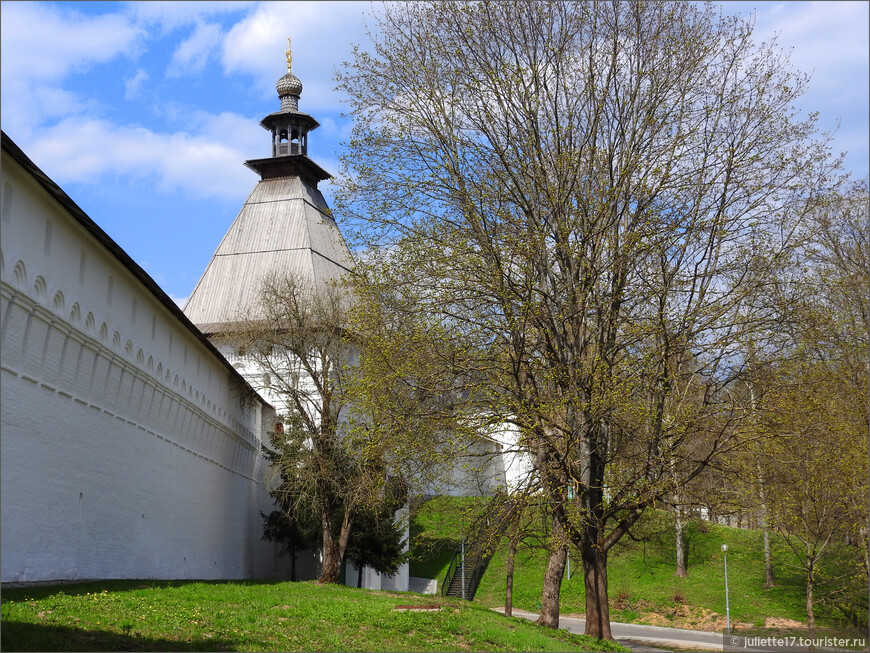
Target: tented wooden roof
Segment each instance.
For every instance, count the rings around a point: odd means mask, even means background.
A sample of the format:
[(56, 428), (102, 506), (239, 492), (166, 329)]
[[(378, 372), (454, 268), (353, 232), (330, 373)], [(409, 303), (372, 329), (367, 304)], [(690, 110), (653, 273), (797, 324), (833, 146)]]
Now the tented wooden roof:
[(303, 178), (295, 176), (261, 180), (247, 199), (238, 215), (221, 242), (184, 308), (185, 313), (205, 334), (215, 334), (250, 316), (263, 280), (269, 274), (290, 274), (310, 281), (313, 289), (317, 290), (348, 273), (352, 267), (352, 258), (320, 191)]

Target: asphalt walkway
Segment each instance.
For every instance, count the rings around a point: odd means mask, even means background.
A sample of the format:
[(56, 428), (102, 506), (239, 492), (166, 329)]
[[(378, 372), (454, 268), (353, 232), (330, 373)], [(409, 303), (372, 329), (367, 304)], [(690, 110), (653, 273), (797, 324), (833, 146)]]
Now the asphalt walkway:
[[(611, 622), (611, 631), (615, 639), (638, 653), (656, 653), (666, 649), (655, 648), (656, 645), (702, 651), (723, 651), (723, 637), (721, 633), (634, 624)], [(585, 619), (560, 616), (560, 627), (574, 633), (583, 634), (585, 630)], [(513, 615), (533, 620), (538, 618), (539, 614), (513, 609)], [(502, 613), (504, 608), (493, 608)]]

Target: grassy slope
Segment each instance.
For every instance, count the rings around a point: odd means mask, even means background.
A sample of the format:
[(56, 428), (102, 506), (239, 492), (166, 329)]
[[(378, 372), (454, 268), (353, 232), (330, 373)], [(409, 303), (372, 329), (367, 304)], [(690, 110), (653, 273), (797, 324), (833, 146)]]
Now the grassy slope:
[[(666, 525), (651, 523), (648, 542), (634, 542), (626, 538), (611, 552), (608, 564), (608, 579), (612, 621), (641, 622), (712, 630), (724, 627), (725, 604), (722, 544), (727, 542), (731, 620), (736, 624), (763, 626), (766, 617), (806, 622), (804, 586), (802, 571), (790, 566), (793, 559), (785, 544), (774, 538), (773, 544), (776, 587), (768, 590), (763, 588), (764, 568), (761, 532), (710, 524), (704, 533), (695, 527), (688, 533), (689, 577), (682, 579), (675, 576), (675, 556), (672, 530)], [(427, 542), (436, 542), (448, 553), (434, 559), (442, 565), (437, 568), (439, 584), (451, 559), (461, 532), (457, 521), (448, 521), (451, 499), (441, 499), (432, 505), (439, 516), (432, 516), (428, 504), (416, 518), (417, 551), (425, 552)], [(514, 582), (514, 607), (538, 612), (546, 555), (540, 551), (521, 551), (517, 559)], [(504, 605), (506, 546), (503, 542), (483, 578), (475, 602), (491, 607)], [(582, 565), (575, 549), (571, 556), (572, 577), (563, 581), (560, 601), (562, 614), (585, 613)], [(819, 625), (835, 625), (821, 607), (816, 614)], [(412, 563), (412, 574), (425, 576), (423, 566)]]
[[(763, 590), (764, 571), (759, 532), (711, 525), (708, 533), (695, 535), (690, 545), (689, 578), (682, 579), (675, 576), (674, 554), (662, 545), (633, 543), (618, 547), (608, 560), (608, 583), (612, 609), (611, 618), (616, 621), (641, 621), (644, 613), (652, 611), (674, 616), (680, 612), (680, 604), (707, 609), (724, 616), (725, 606), (722, 542), (728, 542), (729, 588), (732, 621), (763, 625), (764, 618), (773, 616), (799, 621), (805, 619), (803, 586), (799, 574), (792, 570), (787, 573), (778, 565), (778, 586), (772, 590)], [(538, 552), (521, 553), (515, 577), (515, 606), (535, 611), (540, 605), (540, 587), (546, 556)], [(564, 613), (585, 613), (582, 567), (575, 550), (572, 554), (572, 578), (562, 583), (561, 608)], [(485, 605), (500, 605), (504, 599), (504, 566), (506, 555), (502, 549), (485, 575), (477, 599)], [(704, 611), (697, 610), (699, 618)]]
[(426, 502), (425, 506), (418, 512), (411, 524), (410, 576), (437, 579), (439, 591), (444, 577), (458, 547), (458, 543), (461, 539), (461, 526), (464, 522), (469, 523), (473, 520), (473, 516), (485, 507), (485, 500), (473, 497), (437, 497)]
[[(506, 619), (478, 604), (403, 593), (377, 592), (309, 583), (119, 581), (48, 587), (2, 589), (2, 641), (4, 650), (72, 650), (347, 651), (442, 651), (447, 650), (512, 651), (627, 650), (612, 644), (545, 629), (520, 619)], [(441, 604), (441, 610), (429, 612), (395, 611), (397, 605)]]

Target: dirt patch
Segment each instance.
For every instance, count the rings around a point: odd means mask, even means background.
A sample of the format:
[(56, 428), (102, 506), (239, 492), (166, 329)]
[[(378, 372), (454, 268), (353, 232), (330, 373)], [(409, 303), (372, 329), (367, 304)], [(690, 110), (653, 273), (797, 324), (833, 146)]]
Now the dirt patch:
[(660, 641), (637, 639), (621, 639), (620, 643), (627, 642), (641, 646), (651, 647), (657, 650), (668, 651), (702, 652), (709, 651), (709, 648), (701, 648), (687, 644), (676, 646), (677, 642), (673, 642), (673, 647), (670, 643), (666, 649)]
[[(727, 622), (726, 617), (706, 608), (692, 606), (684, 604), (679, 604), (664, 612), (660, 611), (647, 611), (643, 612), (638, 622), (650, 625), (683, 628), (711, 632), (722, 632), (726, 627)], [(732, 622), (732, 628), (747, 628), (752, 624)]]
[(779, 628), (783, 629), (802, 628), (806, 627), (806, 624), (792, 619), (781, 618), (767, 617), (764, 624), (764, 628)]
[(441, 609), (441, 606), (437, 604), (422, 604), (420, 605), (398, 605), (393, 608), (394, 611), (410, 611), (414, 612), (427, 611), (437, 611)]

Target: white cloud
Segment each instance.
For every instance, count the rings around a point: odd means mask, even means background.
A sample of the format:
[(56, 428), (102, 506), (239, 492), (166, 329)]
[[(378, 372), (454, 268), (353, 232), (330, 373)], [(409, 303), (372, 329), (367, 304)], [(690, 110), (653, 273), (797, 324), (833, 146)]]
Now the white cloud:
[(142, 68), (138, 68), (135, 75), (132, 77), (124, 79), (125, 91), (125, 100), (132, 100), (138, 97), (143, 83), (149, 79), (149, 74)]
[(243, 152), (225, 143), (225, 139), (216, 139), (212, 130), (219, 129), (219, 125), (240, 121), (225, 116), (216, 118), (205, 134), (173, 133), (156, 133), (141, 127), (119, 126), (100, 120), (67, 119), (48, 129), (28, 145), (28, 151), (36, 163), (61, 185), (72, 183), (94, 183), (99, 179), (109, 179), (114, 174), (141, 180), (152, 178), (160, 191), (180, 190), (191, 197), (213, 197), (236, 198), (250, 190), (253, 175), (240, 164), (246, 158)]
[(84, 72), (119, 57), (135, 57), (142, 47), (144, 32), (121, 14), (84, 15), (63, 5), (45, 5), (37, 3), (3, 3), (0, 27), (0, 76), (3, 128), (23, 144), (32, 132), (45, 121), (84, 112), (96, 113), (104, 108), (100, 103), (62, 88), (61, 84), (72, 74)]
[(165, 33), (187, 25), (201, 23), (205, 18), (231, 13), (239, 12), (255, 5), (257, 3), (246, 1), (215, 0), (217, 1), (188, 1), (132, 2), (127, 5), (129, 13), (138, 24), (156, 25)]
[[(261, 127), (256, 120), (228, 112), (223, 112), (217, 115), (201, 112), (194, 114), (199, 124), (198, 132), (202, 138), (212, 139), (223, 143), (228, 147), (241, 153), (245, 153), (246, 158), (256, 158), (270, 155), (270, 134)], [(267, 150), (261, 154), (256, 153), (261, 150)]]
[(177, 77), (199, 73), (204, 69), (212, 52), (220, 46), (222, 35), (222, 31), (219, 25), (211, 23), (198, 23), (190, 37), (179, 44), (173, 54), (166, 74), (171, 77)]
[(304, 111), (335, 110), (336, 96), (333, 89), (334, 66), (350, 57), (352, 44), (364, 41), (366, 37), (362, 13), (370, 6), (361, 2), (305, 2), (265, 2), (257, 5), (256, 9), (231, 28), (224, 39), (223, 64), (226, 71), (247, 73), (255, 77), (254, 87), (262, 90), (263, 96), (273, 95), (276, 81), (287, 70), (283, 54), (287, 46), (287, 36), (292, 38), (293, 72), (304, 83), (300, 108)]
[(846, 166), (860, 176), (867, 174), (868, 150), (867, 124), (870, 70), (870, 3), (845, 1), (808, 2), (721, 2), (725, 13), (738, 13), (747, 18), (755, 11), (755, 42), (766, 41), (777, 35), (777, 45), (790, 54), (790, 61), (795, 70), (812, 75), (804, 96), (798, 102), (799, 111), (819, 113), (819, 127), (826, 131), (835, 129), (843, 121), (833, 143), (834, 152), (849, 151)]
[(169, 297), (174, 301), (179, 308), (184, 309), (189, 298), (189, 295), (181, 297), (173, 295), (174, 294), (169, 293)]
[(339, 123), (330, 116), (325, 116), (319, 120), (320, 124), (320, 133), (330, 138), (345, 140), (349, 139), (352, 133), (353, 124), (351, 120), (344, 120)]
[(18, 141), (19, 145), (24, 145), (31, 134), (44, 122), (86, 113), (97, 114), (106, 109), (100, 102), (66, 90), (58, 86), (48, 83), (28, 84), (25, 80), (13, 78), (2, 78), (2, 89), (0, 97), (3, 130)]
[(848, 152), (846, 166), (860, 176), (867, 173), (868, 143), (867, 129), (870, 63), (870, 2), (798, 2), (763, 6), (759, 12), (759, 27), (769, 33), (778, 32), (781, 46), (791, 48), (791, 61), (798, 70), (811, 74), (810, 84), (801, 104), (807, 111), (819, 111), (821, 129), (831, 130), (839, 127), (832, 146), (835, 153)]
[(807, 73), (814, 73), (812, 82), (815, 87), (842, 87), (845, 76), (853, 74), (860, 68), (866, 69), (868, 56), (868, 2), (826, 2), (773, 3), (762, 5), (758, 9), (756, 26), (758, 37), (765, 40), (778, 33), (780, 46), (791, 49), (791, 61), (797, 69)]
[[(175, 77), (200, 73), (217, 57), (222, 64), (207, 74), (237, 73), (245, 78), (220, 77), (221, 92), (257, 94), (274, 102), (264, 104), (266, 111), (278, 109), (274, 85), (285, 70), (286, 36), (293, 37), (293, 70), (304, 86), (300, 109), (313, 114), (322, 124), (312, 139), (313, 156), (327, 171), (338, 174), (338, 162), (328, 143), (349, 138), (352, 121), (337, 118), (337, 95), (333, 88), (334, 67), (351, 58), (351, 43), (367, 41), (362, 13), (372, 10), (367, 2), (285, 2), (158, 2), (100, 6), (95, 14), (83, 14), (63, 4), (4, 3), (1, 27), (3, 128), (58, 182), (100, 183), (114, 177), (151, 180), (158, 189), (182, 189), (190, 196), (236, 197), (245, 195), (257, 177), (241, 165), (245, 159), (269, 155), (269, 137), (256, 122), (259, 116), (209, 112), (222, 106), (218, 94), (192, 107), (196, 99), (165, 94), (152, 104), (127, 104), (123, 111), (98, 102), (72, 79), (76, 74), (122, 58), (130, 59), (125, 72), (115, 72), (118, 94), (129, 100), (139, 99), (145, 80), (162, 75), (162, 49), (173, 52), (165, 74)], [(757, 38), (767, 38), (778, 30), (783, 47), (796, 46), (792, 58), (797, 68), (814, 72), (809, 105), (834, 118), (842, 116), (846, 126), (835, 147), (867, 152), (866, 114), (856, 129), (853, 113), (867, 108), (867, 3), (789, 3), (761, 4), (757, 11)], [(747, 15), (753, 6), (747, 3), (726, 3), (726, 9)], [(149, 124), (157, 115), (160, 127)]]
[[(180, 190), (190, 197), (236, 198), (246, 194), (256, 177), (241, 164), (268, 146), (269, 140), (255, 120), (226, 112), (216, 115), (192, 106), (180, 106), (175, 127), (152, 128), (141, 108), (156, 109), (169, 117), (164, 104), (138, 107), (127, 115), (128, 125), (114, 117), (120, 112), (80, 92), (63, 88), (77, 89), (75, 76), (115, 58), (140, 52), (148, 35), (145, 24), (177, 27), (193, 23), (192, 33), (176, 47), (169, 69), (179, 75), (199, 72), (220, 45), (222, 31), (219, 25), (201, 21), (202, 16), (228, 10), (223, 3), (151, 3), (128, 5), (124, 12), (86, 15), (67, 9), (63, 4), (4, 3), (2, 27), (2, 71), (3, 127), (51, 177), (63, 185), (73, 183), (100, 184), (116, 178), (148, 182), (159, 192)], [(128, 100), (138, 99), (144, 82), (150, 78), (148, 64), (141, 64), (123, 77), (123, 96)], [(247, 4), (234, 3), (233, 11)]]
[(29, 79), (48, 80), (60, 79), (72, 71), (85, 69), (96, 63), (102, 63), (122, 55), (128, 56), (135, 55), (141, 46), (142, 30), (122, 14), (85, 15), (64, 6), (46, 6), (38, 3), (22, 2), (3, 3), (0, 27), (0, 54), (4, 75), (26, 75)]

